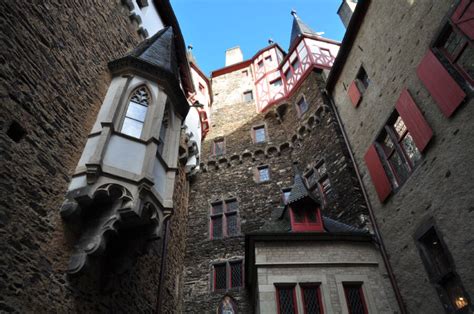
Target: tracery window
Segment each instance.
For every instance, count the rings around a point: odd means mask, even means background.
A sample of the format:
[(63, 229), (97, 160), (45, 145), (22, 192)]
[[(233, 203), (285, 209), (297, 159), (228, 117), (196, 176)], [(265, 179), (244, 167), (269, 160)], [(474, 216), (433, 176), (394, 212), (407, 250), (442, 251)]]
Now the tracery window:
[(149, 93), (145, 85), (134, 90), (130, 99), (122, 126), (121, 131), (122, 133), (138, 138), (142, 137), (141, 136), (150, 100)]

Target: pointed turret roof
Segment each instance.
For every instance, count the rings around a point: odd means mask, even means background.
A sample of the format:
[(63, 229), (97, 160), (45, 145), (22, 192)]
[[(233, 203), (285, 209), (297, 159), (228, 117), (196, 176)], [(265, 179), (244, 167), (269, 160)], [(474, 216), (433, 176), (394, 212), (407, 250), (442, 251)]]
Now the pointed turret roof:
[(303, 204), (307, 205), (309, 203), (320, 205), (321, 203), (319, 196), (313, 195), (315, 194), (308, 190), (300, 173), (295, 164), (294, 169), (295, 174), (294, 181), (290, 194), (288, 198), (287, 205), (292, 207), (296, 205)]
[(293, 16), (293, 22), (290, 40), (290, 47), (297, 38), (301, 35), (310, 35), (317, 36), (317, 33), (314, 31), (298, 17), (295, 10), (292, 10), (291, 13)]

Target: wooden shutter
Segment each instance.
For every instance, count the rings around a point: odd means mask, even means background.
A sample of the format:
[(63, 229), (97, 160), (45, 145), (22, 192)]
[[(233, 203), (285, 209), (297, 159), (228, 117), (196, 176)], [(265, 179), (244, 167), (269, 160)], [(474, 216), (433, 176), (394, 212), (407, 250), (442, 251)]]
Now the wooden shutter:
[(452, 77), (433, 53), (430, 49), (426, 54), (417, 68), (417, 75), (428, 90), (440, 109), (446, 117), (450, 117), (456, 109), (462, 102), (466, 96), (466, 94)]
[(404, 89), (401, 94), (395, 106), (400, 116), (403, 120), (408, 130), (412, 136), (415, 143), (420, 152), (424, 150), (427, 145), (432, 137), (433, 133), (432, 130), (423, 116), (421, 112), (412, 98), (408, 90)]
[(474, 39), (474, 0), (462, 0), (456, 9), (451, 17), (452, 22), (467, 36), (472, 40)]
[(361, 101), (362, 95), (358, 88), (355, 80), (354, 80), (349, 87), (348, 92), (349, 97), (354, 107), (357, 107)]
[(390, 194), (392, 189), (391, 184), (387, 175), (384, 170), (383, 166), (376, 149), (375, 144), (372, 144), (366, 153), (364, 158), (369, 171), (370, 176), (374, 185), (378, 195), (381, 202), (385, 201)]

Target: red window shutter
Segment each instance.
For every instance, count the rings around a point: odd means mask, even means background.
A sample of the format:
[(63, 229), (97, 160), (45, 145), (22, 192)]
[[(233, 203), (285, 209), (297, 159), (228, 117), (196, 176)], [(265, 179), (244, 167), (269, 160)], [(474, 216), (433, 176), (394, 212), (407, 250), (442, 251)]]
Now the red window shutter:
[(370, 176), (374, 185), (378, 195), (381, 202), (385, 201), (390, 194), (392, 189), (389, 179), (386, 174), (376, 149), (375, 144), (372, 144), (368, 151), (366, 153), (364, 158), (369, 171)]
[(446, 117), (450, 117), (458, 106), (460, 105), (466, 96), (466, 94), (452, 77), (433, 53), (430, 49), (426, 54), (417, 68), (417, 74), (420, 79), (428, 90), (440, 109)]
[(404, 89), (401, 94), (396, 104), (396, 109), (403, 120), (409, 131), (412, 136), (415, 143), (421, 153), (425, 148), (431, 139), (433, 134), (432, 130), (423, 116), (421, 112), (412, 98), (408, 90)]
[(451, 17), (452, 22), (467, 36), (472, 40), (474, 39), (474, 0), (462, 0), (456, 9)]
[(357, 107), (361, 101), (362, 95), (359, 90), (357, 86), (356, 81), (354, 80), (349, 87), (348, 92), (349, 97), (354, 107)]

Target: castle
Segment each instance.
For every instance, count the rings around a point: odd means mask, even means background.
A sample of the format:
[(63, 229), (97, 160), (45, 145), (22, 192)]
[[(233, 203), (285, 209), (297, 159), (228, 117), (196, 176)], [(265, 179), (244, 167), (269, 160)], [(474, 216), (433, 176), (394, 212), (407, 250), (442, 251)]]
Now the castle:
[(343, 0), (338, 12), (347, 29), (342, 43), (320, 36), (293, 11), (289, 49), (271, 41), (246, 61), (239, 46), (226, 50), (226, 65), (206, 77), (185, 41), (169, 0), (125, 0), (32, 4), (2, 3), (2, 143), (0, 297), (0, 312), (171, 313), (472, 313), (474, 242), (471, 228), (474, 212), (473, 105), (474, 3), (470, 0), (440, 2)]

